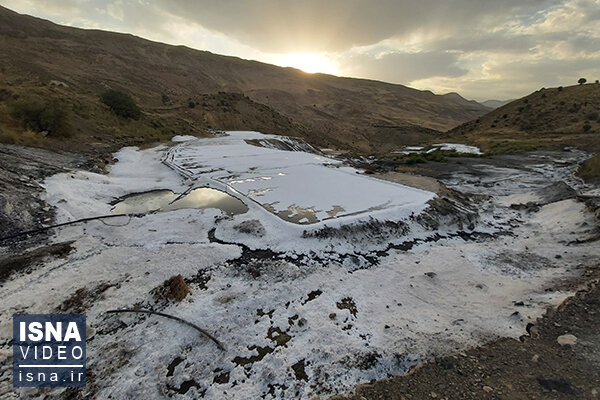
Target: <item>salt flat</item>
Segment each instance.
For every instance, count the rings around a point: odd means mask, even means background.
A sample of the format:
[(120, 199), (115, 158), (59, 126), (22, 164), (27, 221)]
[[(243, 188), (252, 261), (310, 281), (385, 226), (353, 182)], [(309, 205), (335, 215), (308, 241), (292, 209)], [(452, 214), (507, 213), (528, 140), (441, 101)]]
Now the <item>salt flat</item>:
[[(354, 168), (344, 167), (339, 161), (316, 154), (299, 151), (285, 151), (275, 148), (261, 147), (249, 144), (247, 141), (283, 140), (279, 137), (252, 132), (229, 132), (227, 136), (210, 139), (199, 139), (186, 141), (171, 149), (165, 157), (166, 163), (192, 179), (210, 179), (219, 183), (227, 190), (238, 193), (278, 213), (293, 217), (297, 210), (310, 210), (315, 217), (313, 222), (395, 208), (398, 213), (408, 214), (421, 211), (425, 204), (434, 197), (433, 193), (360, 175)], [(311, 222), (306, 217), (298, 222)]]
[[(594, 216), (575, 198), (560, 200), (531, 211), (510, 207), (514, 201), (537, 199), (536, 195), (526, 195), (528, 180), (522, 179), (524, 171), (510, 169), (490, 171), (494, 180), (515, 179), (520, 185), (504, 185), (497, 195), (472, 203), (477, 217), (468, 228), (456, 215), (470, 206), (412, 188), (373, 179), (337, 161), (314, 153), (253, 146), (245, 140), (270, 138), (256, 133), (234, 132), (227, 136), (185, 141), (149, 149), (125, 148), (113, 155), (119, 160), (105, 175), (79, 171), (58, 174), (44, 180), (46, 202), (56, 207), (58, 222), (111, 213), (114, 201), (129, 194), (161, 189), (180, 194), (197, 187), (217, 188), (247, 203), (248, 211), (231, 215), (216, 209), (183, 209), (65, 227), (55, 230), (51, 242), (73, 241), (75, 250), (64, 259), (52, 259), (45, 266), (11, 278), (0, 287), (0, 314), (9, 315), (16, 312), (39, 313), (72, 311), (69, 300), (81, 292), (83, 307), (95, 335), (87, 340), (88, 365), (97, 379), (85, 389), (98, 398), (155, 398), (182, 393), (192, 397), (245, 399), (250, 398), (294, 399), (346, 392), (357, 383), (404, 373), (411, 364), (476, 345), (500, 336), (517, 337), (525, 333), (525, 326), (571, 293), (550, 288), (597, 259), (596, 243), (570, 244), (576, 239), (585, 239), (594, 225)], [(176, 315), (205, 328), (227, 347), (224, 352), (193, 330), (169, 320), (131, 315), (106, 315), (106, 310), (136, 306)], [(181, 302), (156, 301), (152, 291), (169, 278), (180, 273), (190, 285), (190, 294)], [(275, 202), (280, 212), (290, 206), (314, 209), (319, 221), (301, 225), (286, 221), (264, 207)], [(12, 330), (9, 317), (0, 321), (1, 356), (8, 357)], [(488, 177), (460, 176), (471, 188)], [(0, 393), (13, 389), (9, 380), (0, 381)], [(337, 205), (345, 209), (332, 218), (327, 212)], [(446, 214), (435, 213), (437, 201), (442, 201)], [(19, 388), (22, 397), (38, 393)]]

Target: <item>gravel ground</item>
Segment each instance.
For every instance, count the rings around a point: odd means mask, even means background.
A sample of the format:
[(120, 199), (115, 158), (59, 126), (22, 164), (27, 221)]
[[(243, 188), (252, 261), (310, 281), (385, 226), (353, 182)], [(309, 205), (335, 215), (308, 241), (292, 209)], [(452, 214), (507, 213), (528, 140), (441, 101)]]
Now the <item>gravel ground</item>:
[(600, 288), (598, 284), (599, 268), (594, 269), (585, 271), (582, 278), (594, 280), (574, 296), (566, 300), (556, 309), (551, 309), (528, 329), (529, 333), (518, 340), (502, 338), (485, 345), (415, 366), (407, 375), (382, 380), (357, 387), (356, 394), (350, 397), (335, 397), (336, 400), (415, 399), (600, 399)]

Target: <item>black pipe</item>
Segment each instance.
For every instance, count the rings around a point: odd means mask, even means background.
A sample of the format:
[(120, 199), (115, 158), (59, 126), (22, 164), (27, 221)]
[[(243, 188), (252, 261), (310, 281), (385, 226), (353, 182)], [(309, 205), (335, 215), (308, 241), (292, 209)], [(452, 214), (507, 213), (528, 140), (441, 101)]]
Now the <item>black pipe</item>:
[(218, 340), (205, 330), (196, 325), (181, 318), (160, 312), (148, 310), (136, 309), (121, 309), (117, 310), (109, 310), (105, 313), (139, 313), (152, 314), (162, 316), (167, 318), (172, 319), (192, 327), (200, 332), (213, 341), (217, 346), (220, 350), (225, 351), (224, 347)]

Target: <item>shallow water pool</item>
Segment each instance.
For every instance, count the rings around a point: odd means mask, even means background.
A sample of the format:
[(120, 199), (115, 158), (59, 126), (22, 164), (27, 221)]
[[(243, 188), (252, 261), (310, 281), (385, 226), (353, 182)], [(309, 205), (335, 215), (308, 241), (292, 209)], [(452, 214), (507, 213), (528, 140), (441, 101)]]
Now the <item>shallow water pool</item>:
[(191, 190), (189, 193), (177, 194), (170, 190), (155, 190), (147, 192), (131, 194), (119, 200), (113, 207), (112, 212), (116, 214), (140, 214), (152, 212), (164, 212), (182, 209), (201, 209), (212, 208), (219, 209), (230, 215), (235, 215), (244, 213), (248, 211), (247, 206), (240, 200), (222, 191), (210, 188), (203, 187)]

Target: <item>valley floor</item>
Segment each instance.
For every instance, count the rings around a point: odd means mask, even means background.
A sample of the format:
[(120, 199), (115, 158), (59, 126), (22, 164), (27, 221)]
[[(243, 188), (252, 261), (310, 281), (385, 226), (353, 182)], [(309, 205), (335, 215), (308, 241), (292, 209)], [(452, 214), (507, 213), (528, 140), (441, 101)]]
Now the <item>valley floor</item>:
[[(597, 368), (598, 343), (587, 326), (598, 328), (597, 316), (580, 307), (563, 318), (580, 318), (580, 322), (553, 320), (561, 327), (537, 321), (548, 307), (556, 307), (599, 274), (597, 188), (585, 185), (573, 176), (573, 169), (587, 156), (580, 152), (537, 152), (505, 159), (460, 158), (448, 163), (428, 163), (421, 171), (440, 180), (391, 171), (374, 177), (287, 139), (244, 131), (209, 139), (178, 138), (181, 142), (149, 149), (125, 148), (113, 155), (118, 161), (104, 174), (85, 171), (68, 162), (55, 175), (32, 174), (31, 192), (47, 210), (41, 217), (63, 222), (114, 212), (112, 206), (137, 194), (160, 190), (172, 197), (206, 186), (242, 200), (246, 209), (232, 215), (213, 208), (186, 208), (65, 226), (23, 239), (5, 240), (0, 248), (0, 358), (0, 397), (149, 398), (176, 397), (291, 399), (349, 395), (357, 384), (405, 374), (411, 367), (429, 359), (439, 360), (408, 376), (359, 387), (356, 398), (389, 398), (391, 393), (408, 398), (462, 397), (449, 389), (443, 374), (427, 369), (439, 364), (447, 373), (486, 374), (464, 382), (481, 384), (481, 397), (509, 393), (483, 361), (498, 360), (523, 346), (541, 346), (563, 333), (574, 333), (581, 340), (572, 348), (557, 347), (539, 348), (539, 363), (533, 365), (543, 388), (551, 387), (555, 379), (568, 379), (570, 390), (582, 396), (592, 395), (594, 381), (586, 375), (567, 375), (566, 366)], [(90, 330), (87, 343), (88, 385), (82, 390), (14, 389), (11, 384), (11, 314), (20, 313), (85, 312)], [(186, 327), (151, 316), (107, 314), (107, 310), (137, 307), (165, 312), (201, 325), (226, 346), (224, 351)], [(191, 291), (179, 302), (160, 297), (163, 281), (180, 274)], [(566, 367), (553, 376), (541, 365), (552, 360), (563, 360)], [(514, 342), (535, 324), (541, 339)], [(419, 387), (399, 381), (431, 372)], [(144, 207), (160, 209), (162, 200), (143, 198)], [(497, 339), (503, 350), (491, 350), (495, 345), (476, 347)], [(595, 301), (595, 290), (576, 301)], [(587, 358), (572, 363), (572, 351)]]

